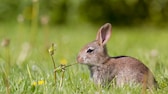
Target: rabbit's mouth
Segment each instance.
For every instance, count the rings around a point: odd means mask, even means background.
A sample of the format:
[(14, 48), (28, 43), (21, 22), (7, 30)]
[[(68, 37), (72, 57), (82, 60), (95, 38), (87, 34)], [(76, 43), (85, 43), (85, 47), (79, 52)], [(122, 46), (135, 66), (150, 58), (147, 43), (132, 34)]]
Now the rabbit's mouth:
[(78, 63), (82, 63), (83, 59), (79, 56), (77, 56), (77, 61)]
[(103, 65), (96, 62), (95, 64), (92, 60), (91, 62), (90, 59), (88, 59), (85, 57), (78, 56), (77, 58), (77, 62), (81, 64), (84, 64), (90, 66), (100, 66)]
[(85, 55), (84, 57), (80, 56), (77, 56), (77, 62), (83, 64), (87, 64), (89, 62), (87, 61)]

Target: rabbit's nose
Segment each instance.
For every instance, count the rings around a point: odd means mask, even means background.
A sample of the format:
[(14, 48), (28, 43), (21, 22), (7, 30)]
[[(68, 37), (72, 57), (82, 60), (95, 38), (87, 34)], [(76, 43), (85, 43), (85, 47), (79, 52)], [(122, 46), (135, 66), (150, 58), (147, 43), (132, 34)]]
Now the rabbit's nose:
[(77, 57), (77, 61), (78, 63), (82, 63), (83, 60), (81, 56), (78, 55)]

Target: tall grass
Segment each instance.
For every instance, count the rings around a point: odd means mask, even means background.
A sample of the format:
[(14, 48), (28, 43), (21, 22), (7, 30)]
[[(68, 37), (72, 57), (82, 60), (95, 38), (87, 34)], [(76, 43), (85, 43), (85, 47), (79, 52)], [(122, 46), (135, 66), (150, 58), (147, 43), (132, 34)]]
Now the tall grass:
[[(29, 27), (26, 25), (22, 25), (22, 32), (18, 33), (18, 27), (21, 25), (12, 25), (9, 24), (5, 25), (0, 25), (0, 41), (6, 38), (9, 38), (11, 42), (10, 43), (10, 70), (7, 77), (5, 76), (6, 68), (8, 60), (5, 53), (5, 48), (1, 46), (0, 53), (0, 68), (1, 66), (0, 74), (1, 78), (0, 79), (0, 93), (3, 94), (7, 92), (6, 87), (9, 87), (10, 93), (13, 94), (22, 94), (20, 93), (29, 94), (37, 94), (41, 93), (48, 94), (101, 94), (136, 94), (141, 93), (141, 88), (138, 86), (125, 86), (120, 88), (113, 86), (109, 88), (101, 88), (93, 83), (89, 78), (90, 74), (86, 66), (77, 64), (67, 68), (64, 75), (63, 83), (61, 88), (59, 88), (60, 83), (54, 83), (54, 75), (53, 64), (50, 55), (47, 50), (46, 45), (46, 37), (43, 28), (39, 28), (36, 36), (35, 36), (37, 40), (34, 42), (34, 46), (30, 47), (28, 51), (25, 51), (26, 56), (24, 58), (19, 64), (17, 60), (18, 60), (21, 52), (25, 50), (24, 48), (31, 45), (29, 41), (31, 37), (29, 36), (31, 32), (28, 31)], [(147, 28), (143, 27), (141, 28), (135, 27), (129, 28), (125, 28), (113, 27), (112, 37), (108, 43), (108, 48), (110, 56), (123, 55), (127, 55), (135, 57), (139, 59), (144, 62), (144, 64), (148, 66), (154, 74), (161, 88), (152, 92), (155, 94), (167, 94), (168, 90), (168, 55), (167, 51), (168, 43), (167, 45), (168, 37), (167, 39), (168, 34), (167, 29)], [(48, 44), (55, 43), (56, 45), (56, 50), (53, 56), (55, 60), (56, 66), (61, 64), (61, 60), (64, 59), (67, 61), (67, 65), (70, 64), (76, 63), (76, 56), (80, 49), (87, 43), (95, 39), (96, 33), (98, 28), (87, 25), (82, 26), (60, 26), (50, 27), (48, 35), (46, 35), (50, 37), (47, 40)], [(58, 71), (57, 76), (57, 80), (60, 80), (62, 75)], [(23, 34), (18, 39), (18, 34)], [(148, 89), (146, 93), (151, 93)], [(26, 42), (27, 46), (23, 46)], [(7, 81), (4, 79), (9, 79)], [(6, 84), (8, 82), (9, 86)], [(9, 28), (7, 27), (12, 26)]]

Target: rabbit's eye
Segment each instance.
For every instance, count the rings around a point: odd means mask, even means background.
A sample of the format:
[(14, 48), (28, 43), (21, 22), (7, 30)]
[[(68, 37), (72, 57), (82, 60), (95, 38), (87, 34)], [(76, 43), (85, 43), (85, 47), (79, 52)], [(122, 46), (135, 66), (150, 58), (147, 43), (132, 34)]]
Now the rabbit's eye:
[(95, 50), (93, 49), (89, 49), (88, 48), (87, 53), (91, 53)]

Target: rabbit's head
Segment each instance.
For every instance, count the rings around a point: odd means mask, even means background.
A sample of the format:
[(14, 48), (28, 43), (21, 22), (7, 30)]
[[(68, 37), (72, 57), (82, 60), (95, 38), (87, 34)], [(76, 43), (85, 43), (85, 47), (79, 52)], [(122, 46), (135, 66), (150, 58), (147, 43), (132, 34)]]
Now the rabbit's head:
[(111, 29), (112, 27), (110, 23), (107, 23), (101, 27), (98, 31), (97, 35), (96, 40), (92, 41), (94, 42), (89, 43), (85, 46), (82, 48), (77, 57), (77, 62), (79, 63), (86, 64), (91, 66), (95, 65), (98, 66), (104, 63), (107, 58), (109, 58), (106, 47), (106, 44), (109, 39), (111, 35)]

